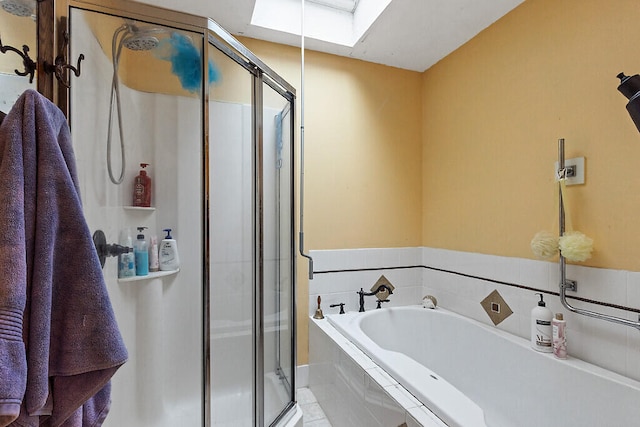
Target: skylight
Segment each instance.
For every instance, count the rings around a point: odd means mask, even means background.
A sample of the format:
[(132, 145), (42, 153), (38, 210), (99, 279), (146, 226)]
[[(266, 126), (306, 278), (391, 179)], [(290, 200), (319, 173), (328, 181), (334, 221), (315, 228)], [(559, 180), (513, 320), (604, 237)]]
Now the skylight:
[[(343, 46), (353, 47), (380, 15), (392, 0), (305, 0), (305, 37)], [(300, 35), (301, 31), (301, 0), (256, 0), (251, 21), (251, 25), (289, 34)]]
[(350, 13), (354, 13), (356, 9), (358, 4), (358, 0), (306, 0), (307, 2), (314, 3), (339, 10)]

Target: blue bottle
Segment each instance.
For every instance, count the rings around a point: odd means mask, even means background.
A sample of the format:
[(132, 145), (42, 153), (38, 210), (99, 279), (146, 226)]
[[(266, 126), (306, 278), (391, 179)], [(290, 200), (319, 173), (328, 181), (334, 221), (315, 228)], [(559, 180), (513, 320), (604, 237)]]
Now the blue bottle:
[(139, 233), (137, 236), (137, 239), (134, 246), (135, 264), (136, 272), (136, 276), (145, 276), (149, 274), (149, 264), (148, 245), (144, 236), (143, 231), (146, 227), (138, 227), (137, 229)]

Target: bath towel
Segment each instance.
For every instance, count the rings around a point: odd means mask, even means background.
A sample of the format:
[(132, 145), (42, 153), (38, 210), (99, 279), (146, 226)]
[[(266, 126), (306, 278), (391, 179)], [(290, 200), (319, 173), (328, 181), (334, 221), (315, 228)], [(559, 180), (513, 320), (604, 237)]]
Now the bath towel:
[(28, 90), (17, 101), (0, 126), (0, 268), (0, 426), (60, 426), (71, 427), (100, 425), (109, 409), (109, 382), (113, 374), (127, 360), (127, 354), (108, 295), (101, 268), (82, 209), (70, 133), (63, 112), (36, 91)]

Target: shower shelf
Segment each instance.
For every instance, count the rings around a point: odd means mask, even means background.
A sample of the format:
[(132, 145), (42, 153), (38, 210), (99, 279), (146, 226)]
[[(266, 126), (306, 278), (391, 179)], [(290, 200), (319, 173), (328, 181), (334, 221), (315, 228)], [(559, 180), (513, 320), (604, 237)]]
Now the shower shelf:
[(177, 274), (181, 270), (177, 269), (177, 270), (164, 271), (152, 272), (145, 276), (138, 276), (123, 278), (118, 278), (118, 283), (131, 282), (140, 281), (153, 279), (168, 276)]
[(124, 211), (125, 210), (136, 211), (145, 211), (152, 212), (156, 210), (156, 208), (154, 207), (147, 207), (129, 206), (123, 206)]

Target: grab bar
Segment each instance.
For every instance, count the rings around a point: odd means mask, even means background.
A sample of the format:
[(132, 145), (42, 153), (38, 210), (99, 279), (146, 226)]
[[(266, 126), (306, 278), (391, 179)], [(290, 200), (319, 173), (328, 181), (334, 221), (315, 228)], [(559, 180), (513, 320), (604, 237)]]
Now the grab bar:
[[(570, 305), (566, 299), (566, 289), (574, 289), (575, 283), (566, 279), (566, 260), (560, 251), (559, 259), (560, 275), (561, 279), (559, 297), (563, 306), (570, 311), (578, 314), (628, 326), (634, 327), (640, 331), (640, 321), (633, 321), (618, 317), (579, 308)], [(564, 138), (558, 139), (558, 175), (562, 180), (565, 175)], [(565, 212), (563, 202), (561, 189), (559, 187), (559, 234), (561, 238), (565, 231)]]

